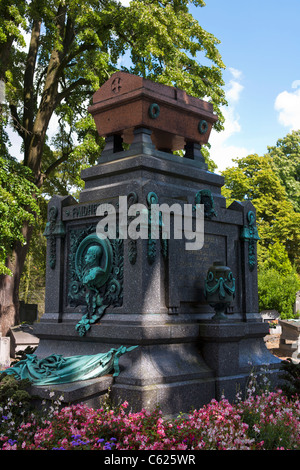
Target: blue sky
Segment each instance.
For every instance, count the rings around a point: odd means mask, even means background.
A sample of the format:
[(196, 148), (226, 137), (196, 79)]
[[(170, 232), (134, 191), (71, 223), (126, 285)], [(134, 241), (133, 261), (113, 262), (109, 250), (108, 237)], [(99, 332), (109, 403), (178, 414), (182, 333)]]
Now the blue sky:
[(191, 7), (191, 11), (202, 27), (220, 40), (219, 50), (226, 68), (223, 75), (226, 93), (229, 105), (224, 111), (226, 117), (225, 130), (220, 134), (212, 133), (210, 139), (212, 157), (218, 166), (218, 172), (232, 165), (231, 157), (243, 157), (251, 153), (262, 155), (267, 152), (267, 147), (275, 145), (277, 140), (291, 131), (300, 129), (300, 0), (250, 0), (206, 0), (206, 6), (202, 8)]

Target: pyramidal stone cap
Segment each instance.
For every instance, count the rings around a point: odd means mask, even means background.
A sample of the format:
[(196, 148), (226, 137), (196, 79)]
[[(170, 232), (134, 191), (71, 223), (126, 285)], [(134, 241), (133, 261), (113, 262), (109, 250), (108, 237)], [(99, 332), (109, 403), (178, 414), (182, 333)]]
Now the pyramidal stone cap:
[(218, 118), (214, 113), (212, 104), (189, 95), (183, 90), (151, 81), (125, 72), (116, 72), (96, 92), (93, 96), (93, 104), (89, 107), (89, 111), (93, 116), (99, 135), (105, 137), (113, 135), (120, 135), (124, 143), (131, 144), (133, 140), (133, 131), (140, 127), (152, 130), (152, 140), (158, 150), (165, 150), (173, 151), (183, 149), (186, 143), (190, 142), (202, 145), (208, 142), (212, 127)]

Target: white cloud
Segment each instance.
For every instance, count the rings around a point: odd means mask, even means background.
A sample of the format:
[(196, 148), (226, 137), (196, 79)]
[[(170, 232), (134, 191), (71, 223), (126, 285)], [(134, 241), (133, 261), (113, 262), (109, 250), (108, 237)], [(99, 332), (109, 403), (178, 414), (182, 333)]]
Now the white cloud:
[(229, 103), (238, 102), (242, 91), (244, 88), (239, 82), (235, 81), (231, 81), (231, 87), (227, 92), (226, 96)]
[(292, 87), (295, 91), (292, 92), (286, 91), (281, 92), (276, 98), (274, 108), (279, 113), (278, 116), (279, 123), (286, 127), (288, 127), (290, 131), (300, 129), (300, 80), (296, 80), (292, 83)]
[(228, 84), (228, 87), (226, 91), (226, 98), (229, 106), (222, 109), (223, 115), (225, 119), (224, 130), (219, 133), (213, 130), (209, 141), (211, 145), (210, 153), (211, 157), (218, 167), (216, 171), (220, 172), (224, 170), (228, 167), (234, 165), (232, 161), (233, 158), (242, 158), (254, 152), (252, 149), (247, 149), (246, 147), (236, 146), (229, 143), (229, 139), (241, 131), (240, 117), (237, 111), (237, 106), (244, 87), (240, 82), (242, 78), (242, 72), (233, 68), (229, 68), (232, 77)]
[(242, 90), (243, 92), (244, 86), (239, 82), (242, 78), (242, 72), (236, 69), (231, 67), (229, 70), (232, 76), (232, 78), (229, 82), (229, 87), (226, 92), (226, 97), (229, 104), (237, 103), (239, 101)]
[(299, 87), (300, 85), (300, 80), (295, 80), (294, 82), (293, 80), (292, 87), (294, 89), (295, 89)]
[(230, 67), (228, 68), (232, 75), (235, 80), (238, 80), (242, 78), (242, 72), (239, 70), (232, 67)]

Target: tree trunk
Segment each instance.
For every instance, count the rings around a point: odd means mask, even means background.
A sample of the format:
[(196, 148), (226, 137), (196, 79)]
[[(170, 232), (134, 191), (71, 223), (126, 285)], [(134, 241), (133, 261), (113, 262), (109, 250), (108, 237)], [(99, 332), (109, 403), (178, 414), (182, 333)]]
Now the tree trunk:
[[(38, 189), (42, 186), (45, 175), (41, 172), (43, 151), (49, 122), (57, 106), (64, 95), (58, 96), (58, 83), (63, 70), (62, 61), (67, 54), (75, 36), (71, 19), (64, 26), (67, 12), (67, 5), (60, 3), (56, 17), (57, 38), (61, 38), (63, 49), (54, 47), (50, 57), (40, 104), (34, 117), (34, 100), (38, 97), (34, 93), (34, 79), (38, 54), (41, 25), (41, 21), (37, 19), (33, 22), (31, 40), (25, 68), (24, 81), (24, 101), (23, 122), (21, 135), (24, 143), (24, 165), (29, 167), (33, 171)], [(33, 229), (25, 225), (23, 229), (24, 236), (27, 242), (25, 246), (17, 245), (7, 263), (7, 267), (13, 272), (12, 276), (0, 275), (0, 327), (3, 335), (7, 335), (10, 327), (19, 323), (19, 290), (20, 280)], [(20, 122), (19, 117), (16, 122)]]
[(34, 77), (39, 46), (41, 23), (40, 19), (33, 22), (31, 37), (24, 75), (24, 102), (23, 123), (23, 127), (26, 131), (23, 136), (24, 144), (24, 161), (27, 165), (28, 157), (28, 153), (33, 130), (34, 114), (35, 103), (34, 102)]
[(3, 336), (7, 336), (10, 328), (20, 323), (19, 312), (19, 288), (21, 276), (23, 269), (25, 260), (29, 247), (29, 243), (32, 233), (32, 227), (24, 226), (23, 233), (27, 243), (23, 247), (20, 243), (14, 249), (12, 254), (7, 261), (7, 267), (12, 271), (12, 276), (6, 275), (0, 275), (0, 331)]

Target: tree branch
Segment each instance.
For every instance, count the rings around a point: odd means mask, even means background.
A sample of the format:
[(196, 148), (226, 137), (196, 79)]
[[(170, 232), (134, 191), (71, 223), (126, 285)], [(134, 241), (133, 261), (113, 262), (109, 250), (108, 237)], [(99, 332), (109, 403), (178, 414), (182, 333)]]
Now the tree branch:
[(22, 139), (26, 138), (24, 137), (30, 132), (22, 126), (20, 120), (17, 110), (17, 108), (15, 105), (11, 104), (9, 106), (13, 122), (13, 126), (14, 128)]
[(55, 107), (67, 96), (75, 89), (80, 86), (83, 85), (87, 85), (89, 84), (88, 80), (87, 80), (83, 78), (80, 78), (74, 82), (64, 90), (62, 92), (58, 93), (56, 98)]
[(69, 157), (71, 153), (71, 151), (64, 151), (61, 157), (59, 158), (49, 166), (45, 172), (43, 172), (44, 178), (44, 179), (48, 177), (59, 165), (68, 160)]

